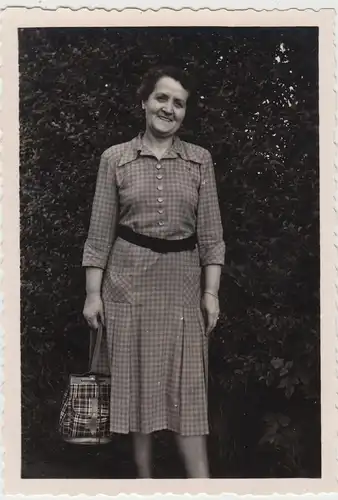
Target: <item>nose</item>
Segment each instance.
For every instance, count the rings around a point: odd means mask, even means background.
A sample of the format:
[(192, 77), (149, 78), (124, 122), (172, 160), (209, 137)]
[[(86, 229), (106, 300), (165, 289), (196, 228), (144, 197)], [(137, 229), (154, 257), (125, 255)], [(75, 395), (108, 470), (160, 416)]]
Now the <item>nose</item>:
[(173, 112), (173, 105), (171, 101), (169, 101), (164, 104), (163, 108), (162, 108), (165, 113), (171, 115)]

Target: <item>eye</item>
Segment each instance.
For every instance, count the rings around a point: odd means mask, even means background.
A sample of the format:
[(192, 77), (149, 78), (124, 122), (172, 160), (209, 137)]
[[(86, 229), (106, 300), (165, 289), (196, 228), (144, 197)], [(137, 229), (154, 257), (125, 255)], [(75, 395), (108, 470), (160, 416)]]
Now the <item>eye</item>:
[(168, 98), (164, 95), (159, 95), (156, 97), (159, 102), (165, 102), (167, 99)]
[(175, 104), (176, 107), (180, 108), (184, 108), (185, 106), (185, 104), (181, 101), (176, 101)]

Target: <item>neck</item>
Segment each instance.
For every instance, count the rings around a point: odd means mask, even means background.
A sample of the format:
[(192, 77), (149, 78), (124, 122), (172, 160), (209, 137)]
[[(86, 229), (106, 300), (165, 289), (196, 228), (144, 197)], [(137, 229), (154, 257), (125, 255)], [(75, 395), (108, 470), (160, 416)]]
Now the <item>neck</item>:
[(144, 144), (156, 154), (156, 156), (159, 156), (165, 153), (171, 146), (173, 141), (173, 137), (172, 136), (168, 137), (156, 137), (151, 131), (147, 129), (144, 134), (143, 136), (143, 140)]

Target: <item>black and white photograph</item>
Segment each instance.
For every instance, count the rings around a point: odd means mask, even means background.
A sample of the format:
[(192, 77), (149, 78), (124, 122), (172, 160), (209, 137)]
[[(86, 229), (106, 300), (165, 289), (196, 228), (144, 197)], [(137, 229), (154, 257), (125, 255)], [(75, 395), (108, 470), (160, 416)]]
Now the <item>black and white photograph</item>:
[(322, 401), (322, 274), (320, 150), (320, 28), (314, 25), (220, 26), (215, 16), (215, 25), (175, 26), (18, 26), (18, 64), (20, 255), (20, 337), (21, 479), (319, 479), (323, 478)]

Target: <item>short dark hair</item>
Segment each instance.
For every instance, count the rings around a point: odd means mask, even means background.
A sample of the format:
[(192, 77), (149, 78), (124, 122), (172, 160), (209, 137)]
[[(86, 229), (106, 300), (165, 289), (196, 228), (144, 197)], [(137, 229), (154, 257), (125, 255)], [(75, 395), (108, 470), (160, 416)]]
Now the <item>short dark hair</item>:
[(174, 66), (157, 66), (152, 68), (144, 75), (140, 86), (138, 90), (138, 96), (142, 101), (146, 101), (154, 90), (157, 82), (163, 77), (169, 77), (179, 82), (182, 86), (189, 94), (189, 96), (194, 93), (195, 89), (191, 78), (186, 71)]

